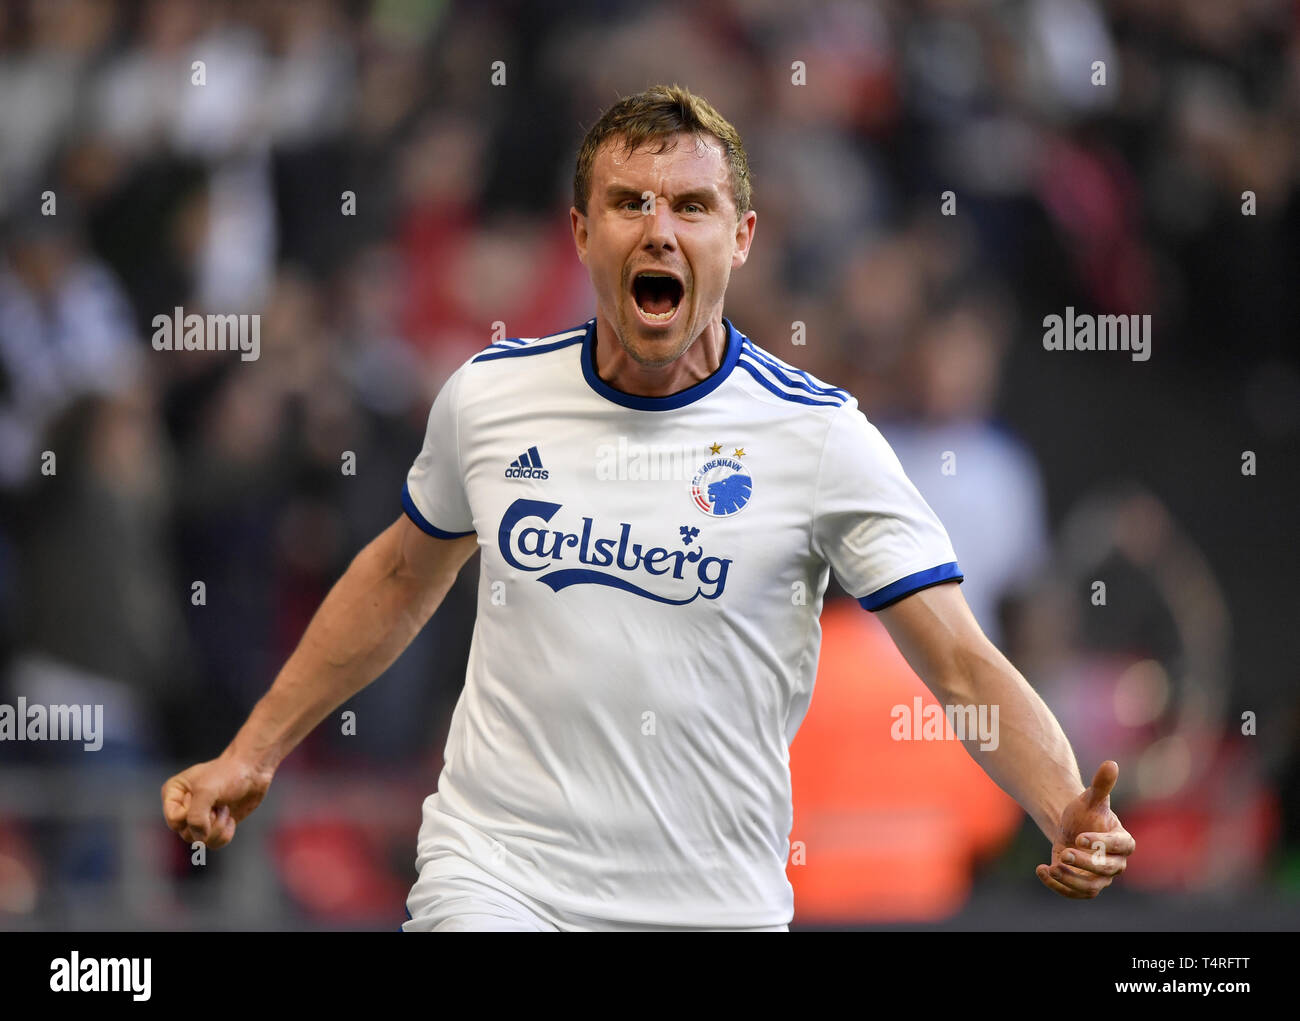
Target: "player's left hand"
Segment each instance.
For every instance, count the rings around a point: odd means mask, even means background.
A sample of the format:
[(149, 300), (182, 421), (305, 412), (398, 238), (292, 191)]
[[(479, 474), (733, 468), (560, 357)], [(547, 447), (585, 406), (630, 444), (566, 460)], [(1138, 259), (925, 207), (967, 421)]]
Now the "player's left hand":
[(1037, 865), (1036, 874), (1048, 888), (1065, 897), (1073, 899), (1090, 899), (1095, 897), (1125, 869), (1128, 857), (1135, 849), (1135, 841), (1110, 808), (1109, 797), (1118, 777), (1118, 764), (1108, 759), (1099, 768), (1091, 785), (1063, 811), (1052, 849), (1052, 865)]

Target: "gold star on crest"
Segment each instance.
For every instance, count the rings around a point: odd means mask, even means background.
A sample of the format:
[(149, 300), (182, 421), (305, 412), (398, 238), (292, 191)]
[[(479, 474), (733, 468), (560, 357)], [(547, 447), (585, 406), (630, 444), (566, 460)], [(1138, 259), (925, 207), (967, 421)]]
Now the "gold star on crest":
[(712, 444), (710, 449), (712, 454), (717, 455), (720, 451), (721, 445), (717, 443)]
[(741, 457), (745, 456), (745, 452), (743, 448), (735, 448), (733, 456), (737, 457)]

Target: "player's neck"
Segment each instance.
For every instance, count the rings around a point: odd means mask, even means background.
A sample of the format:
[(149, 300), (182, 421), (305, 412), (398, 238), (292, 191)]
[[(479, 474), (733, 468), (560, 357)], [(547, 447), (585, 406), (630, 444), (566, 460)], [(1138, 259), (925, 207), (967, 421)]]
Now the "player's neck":
[(687, 389), (708, 378), (720, 369), (727, 337), (727, 330), (720, 315), (712, 319), (693, 343), (674, 362), (656, 367), (643, 365), (628, 354), (609, 325), (598, 315), (593, 355), (596, 373), (606, 384), (624, 393), (646, 397), (667, 397)]

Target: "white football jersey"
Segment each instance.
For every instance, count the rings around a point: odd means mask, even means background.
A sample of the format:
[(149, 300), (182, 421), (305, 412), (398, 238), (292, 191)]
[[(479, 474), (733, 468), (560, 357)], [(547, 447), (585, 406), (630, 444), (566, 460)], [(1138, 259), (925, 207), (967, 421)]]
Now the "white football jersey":
[(554, 907), (594, 918), (659, 925), (750, 927), (789, 923), (794, 894), (785, 874), (792, 820), (788, 749), (811, 701), (821, 636), (819, 617), (830, 568), (867, 610), (877, 610), (918, 589), (962, 577), (948, 534), (851, 395), (787, 364), (755, 345), (724, 318), (727, 343), (720, 370), (687, 390), (661, 399), (629, 395), (609, 387), (593, 370), (594, 321), (544, 338), (503, 340), (471, 358), (452, 375), (433, 404), (423, 448), (409, 473), (402, 504), (421, 529), (441, 539), (475, 533), (482, 553), (477, 612), (465, 686), (453, 714), (438, 791), (425, 801), (416, 867), (442, 850), (461, 854), (517, 890)]

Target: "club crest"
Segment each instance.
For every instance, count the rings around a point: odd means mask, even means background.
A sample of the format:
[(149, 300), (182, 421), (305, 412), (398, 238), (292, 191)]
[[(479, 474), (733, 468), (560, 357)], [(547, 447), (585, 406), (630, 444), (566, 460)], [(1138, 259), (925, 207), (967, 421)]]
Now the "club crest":
[(752, 494), (752, 476), (748, 466), (735, 457), (715, 456), (706, 461), (695, 474), (691, 483), (692, 500), (702, 512), (711, 516), (729, 516), (738, 512), (748, 504)]

